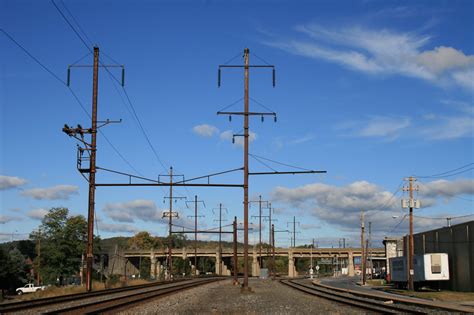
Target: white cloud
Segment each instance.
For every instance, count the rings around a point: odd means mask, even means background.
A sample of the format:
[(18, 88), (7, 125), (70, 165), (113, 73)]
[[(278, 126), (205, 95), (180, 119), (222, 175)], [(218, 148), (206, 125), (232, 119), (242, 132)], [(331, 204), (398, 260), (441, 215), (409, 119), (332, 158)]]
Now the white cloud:
[(4, 224), (8, 223), (12, 221), (17, 221), (21, 220), (21, 218), (17, 217), (10, 216), (0, 215), (0, 224)]
[(28, 212), (27, 215), (29, 217), (36, 220), (42, 220), (43, 218), (48, 212), (47, 210), (40, 208), (36, 209), (35, 209)]
[(211, 137), (219, 133), (219, 129), (216, 127), (211, 125), (205, 124), (200, 124), (202, 125), (197, 125), (193, 127), (193, 132), (198, 135), (204, 137)]
[[(220, 138), (223, 140), (232, 140), (234, 133), (232, 130), (226, 130), (220, 134)], [(237, 146), (243, 147), (244, 145), (244, 137), (240, 136), (236, 136), (234, 145)], [(257, 139), (257, 134), (251, 131), (249, 131), (249, 143), (251, 143)]]
[(131, 225), (127, 224), (123, 224), (105, 223), (100, 223), (99, 226), (100, 231), (103, 231), (115, 233), (135, 233), (139, 232), (139, 229)]
[(355, 70), (374, 75), (385, 74), (391, 75), (395, 74), (418, 78), (439, 84), (446, 82), (459, 85), (470, 90), (474, 90), (472, 65), (474, 65), (474, 56), (465, 54), (461, 51), (451, 47), (439, 46), (432, 49), (422, 49), (430, 42), (430, 36), (422, 36), (411, 33), (402, 33), (383, 29), (375, 30), (359, 27), (344, 28), (332, 30), (321, 26), (312, 24), (312, 25), (299, 26), (295, 29), (309, 37), (305, 40), (269, 40), (266, 44), (286, 51), (295, 54), (311, 58), (327, 60)]
[(158, 222), (161, 218), (161, 213), (154, 202), (150, 200), (139, 200), (141, 199), (127, 202), (117, 203), (108, 203), (104, 206), (103, 211), (112, 219), (116, 221), (123, 222), (135, 222), (135, 218), (144, 221), (149, 221)]
[(449, 117), (437, 117), (435, 123), (431, 125), (421, 129), (421, 133), (430, 139), (435, 140), (446, 140), (459, 138), (464, 137), (474, 137), (474, 116), (451, 116)]
[[(400, 198), (387, 191), (383, 191), (379, 186), (365, 181), (359, 181), (342, 187), (316, 183), (294, 188), (277, 187), (271, 194), (273, 200), (278, 201), (284, 204), (302, 209), (316, 217), (323, 222), (351, 230), (358, 229), (360, 222), (360, 213), (363, 208), (366, 215), (366, 221), (372, 221), (374, 230), (389, 232), (391, 227), (399, 222), (390, 218), (394, 215), (399, 216), (401, 212)], [(474, 180), (462, 180), (452, 181), (440, 180), (420, 185), (420, 199), (422, 199), (422, 207), (426, 208), (436, 204), (436, 198), (440, 197), (448, 199), (455, 196), (465, 194), (474, 194)], [(423, 227), (422, 223), (426, 223), (426, 227), (432, 227), (436, 222), (430, 220), (417, 224), (417, 228)]]
[(45, 188), (37, 188), (26, 190), (21, 193), (24, 196), (33, 198), (37, 200), (68, 200), (71, 195), (77, 195), (79, 189), (77, 186), (67, 185), (58, 185), (53, 187)]
[(470, 179), (463, 179), (452, 181), (442, 179), (423, 184), (425, 183), (419, 183), (419, 192), (421, 196), (433, 198), (439, 197), (450, 198), (459, 195), (467, 194), (474, 195), (474, 180)]
[(4, 175), (0, 175), (0, 190), (4, 190), (18, 187), (23, 185), (27, 183), (27, 180), (17, 177), (8, 176)]
[(339, 125), (336, 129), (343, 130), (348, 136), (369, 137), (378, 137), (394, 139), (400, 136), (401, 132), (410, 126), (411, 122), (410, 118), (406, 117), (394, 117), (378, 116), (374, 116), (365, 121), (357, 121), (347, 122)]

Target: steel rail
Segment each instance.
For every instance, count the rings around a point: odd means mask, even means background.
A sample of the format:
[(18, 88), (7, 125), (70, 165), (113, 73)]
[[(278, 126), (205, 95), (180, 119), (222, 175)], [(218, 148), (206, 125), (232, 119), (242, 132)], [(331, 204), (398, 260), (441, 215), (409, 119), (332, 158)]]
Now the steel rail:
[(337, 302), (368, 310), (388, 314), (398, 314), (402, 313), (419, 314), (427, 314), (430, 312), (417, 310), (405, 306), (390, 304), (385, 304), (381, 302), (369, 299), (366, 299), (338, 292), (328, 289), (299, 283), (293, 280), (280, 280), (281, 283), (303, 292), (327, 299)]
[(116, 313), (117, 310), (122, 309), (129, 308), (132, 306), (140, 304), (147, 300), (169, 294), (179, 292), (183, 290), (195, 287), (217, 281), (223, 280), (222, 276), (221, 278), (199, 279), (177, 283), (168, 283), (169, 286), (163, 288), (161, 287), (156, 289), (143, 292), (132, 293), (126, 296), (114, 297), (109, 299), (97, 301), (91, 301), (91, 302), (42, 313), (45, 314), (93, 314)]
[(474, 308), (466, 306), (449, 305), (449, 302), (441, 302), (417, 300), (413, 300), (412, 298), (400, 296), (398, 297), (392, 294), (391, 296), (381, 295), (376, 293), (356, 291), (354, 290), (335, 287), (319, 283), (313, 282), (313, 286), (339, 292), (346, 293), (362, 297), (386, 301), (390, 300), (396, 303), (404, 304), (424, 308), (430, 308), (436, 310), (442, 310), (451, 312), (464, 313), (474, 313)]
[[(126, 287), (107, 289), (98, 291), (90, 292), (84, 292), (51, 297), (42, 298), (31, 300), (16, 302), (6, 303), (0, 304), (0, 314), (15, 312), (27, 309), (30, 310), (33, 308), (37, 308), (56, 304), (101, 296), (118, 293), (125, 292), (125, 291), (141, 289), (157, 286), (163, 285), (171, 283), (171, 281), (160, 281), (162, 282), (157, 282), (139, 285), (128, 286)], [(184, 281), (189, 279), (179, 279), (172, 282), (179, 282)]]

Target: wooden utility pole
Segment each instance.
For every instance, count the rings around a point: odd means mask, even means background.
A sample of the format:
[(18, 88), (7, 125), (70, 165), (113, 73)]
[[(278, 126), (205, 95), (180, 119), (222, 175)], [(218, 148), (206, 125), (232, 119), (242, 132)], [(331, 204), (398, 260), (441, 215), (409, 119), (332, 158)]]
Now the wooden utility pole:
[(93, 257), (93, 236), (94, 226), (95, 204), (95, 185), (96, 163), (97, 131), (97, 111), (98, 89), (99, 54), (99, 48), (94, 46), (93, 80), (92, 105), (92, 117), (91, 115), (92, 123), (91, 135), (90, 158), (89, 189), (88, 216), (87, 252), (86, 253), (86, 291), (90, 292), (92, 289), (92, 279)]
[[(38, 256), (37, 273), (37, 285), (40, 286), (41, 282), (40, 272), (41, 256), (41, 230), (39, 230), (38, 235)], [(81, 267), (82, 268), (83, 268), (82, 264)]]
[(364, 223), (364, 210), (362, 210), (361, 213), (361, 255), (362, 281), (362, 285), (365, 285), (366, 281), (366, 266), (365, 262), (364, 239), (365, 228)]
[(408, 266), (407, 270), (408, 274), (407, 276), (408, 282), (408, 290), (413, 291), (414, 289), (414, 251), (413, 228), (413, 208), (420, 208), (420, 204), (419, 200), (415, 200), (413, 195), (413, 191), (419, 188), (413, 186), (413, 182), (418, 180), (412, 176), (411, 177), (404, 179), (409, 181), (409, 186), (402, 189), (409, 192), (409, 200), (402, 200), (402, 208), (409, 208), (409, 228), (408, 251), (408, 256), (407, 258), (408, 262)]

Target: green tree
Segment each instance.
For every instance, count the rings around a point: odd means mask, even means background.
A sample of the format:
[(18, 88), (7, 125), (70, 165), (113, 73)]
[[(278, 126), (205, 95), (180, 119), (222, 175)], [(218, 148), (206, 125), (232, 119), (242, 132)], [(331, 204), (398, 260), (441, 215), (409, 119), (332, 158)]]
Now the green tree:
[(129, 248), (134, 249), (150, 249), (154, 248), (157, 249), (161, 247), (162, 247), (162, 245), (161, 240), (157, 237), (153, 237), (150, 233), (145, 231), (140, 231), (142, 232), (139, 232), (134, 236), (128, 240), (128, 244)]
[(4, 249), (0, 249), (0, 284), (2, 292), (2, 299), (6, 290), (13, 290), (23, 285), (28, 282), (28, 278), (30, 266), (25, 262), (25, 256), (16, 248), (14, 248), (7, 253)]
[(31, 234), (30, 237), (36, 240), (41, 239), (37, 243), (37, 247), (41, 242), (41, 256), (35, 258), (35, 267), (40, 261), (40, 269), (41, 277), (44, 283), (56, 283), (56, 280), (65, 277), (69, 277), (78, 274), (81, 262), (81, 256), (84, 252), (87, 233), (87, 222), (83, 216), (68, 216), (69, 212), (68, 208), (51, 208), (43, 219), (38, 231)]

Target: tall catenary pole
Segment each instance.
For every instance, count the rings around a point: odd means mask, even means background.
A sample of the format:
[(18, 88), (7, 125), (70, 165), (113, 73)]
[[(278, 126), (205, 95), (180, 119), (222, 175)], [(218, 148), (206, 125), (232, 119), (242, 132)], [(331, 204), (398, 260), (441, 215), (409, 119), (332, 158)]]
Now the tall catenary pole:
[(172, 220), (173, 214), (172, 210), (173, 200), (173, 194), (172, 196), (173, 191), (172, 187), (173, 181), (173, 169), (174, 168), (170, 167), (170, 196), (169, 201), (170, 199), (169, 208), (169, 228), (168, 249), (168, 269), (169, 273), (168, 275), (169, 279), (171, 279), (172, 273), (172, 248), (173, 244), (172, 235)]
[(410, 231), (409, 240), (409, 264), (408, 285), (408, 289), (411, 291), (415, 290), (414, 289), (414, 282), (413, 275), (414, 271), (413, 267), (414, 263), (414, 250), (413, 227), (413, 207), (414, 203), (413, 198), (413, 178), (411, 175), (409, 178), (409, 194), (410, 200), (409, 205), (410, 203), (409, 214), (409, 222), (410, 228), (409, 226)]
[(97, 110), (98, 88), (99, 55), (99, 48), (94, 46), (93, 80), (92, 103), (92, 117), (91, 115), (92, 123), (91, 136), (90, 159), (89, 189), (88, 210), (88, 228), (87, 241), (86, 264), (86, 291), (89, 292), (92, 290), (92, 279), (93, 257), (93, 239), (94, 223), (95, 201), (95, 185), (96, 163), (97, 131)]
[(262, 197), (260, 194), (259, 199), (259, 266), (260, 268), (263, 267), (262, 254)]
[(197, 199), (197, 195), (195, 195), (195, 199), (194, 201), (195, 207), (195, 211), (194, 215), (195, 219), (195, 233), (194, 248), (194, 260), (195, 272), (195, 276), (197, 276), (198, 269), (197, 268), (197, 217), (198, 219), (197, 212), (197, 203), (198, 203)]
[(218, 267), (219, 275), (222, 275), (222, 245), (221, 241), (222, 229), (222, 203), (220, 203), (219, 206), (219, 258)]
[(270, 244), (272, 248), (272, 269), (271, 271), (272, 275), (272, 279), (276, 278), (275, 277), (275, 241), (274, 232), (275, 234), (274, 228), (274, 224), (271, 224), (271, 235)]
[(296, 224), (295, 217), (294, 215), (293, 226), (293, 247), (296, 247)]
[(248, 204), (249, 164), (249, 95), (249, 49), (245, 47), (244, 52), (244, 273), (243, 290), (249, 290), (248, 281), (248, 214), (248, 210), (249, 202)]
[(361, 257), (362, 277), (362, 284), (365, 285), (366, 275), (365, 257), (364, 252), (364, 235), (365, 231), (364, 220), (364, 212), (362, 209), (361, 214)]
[[(268, 218), (269, 216), (269, 225), (270, 223), (273, 227), (272, 218), (272, 205), (269, 201), (268, 205), (269, 213)], [(273, 236), (272, 232), (273, 233), (270, 229), (269, 236), (269, 242), (270, 246), (272, 246)]]
[(235, 215), (233, 225), (233, 260), (234, 268), (233, 272), (234, 278), (233, 283), (234, 285), (238, 284), (238, 266), (237, 247), (237, 218)]

